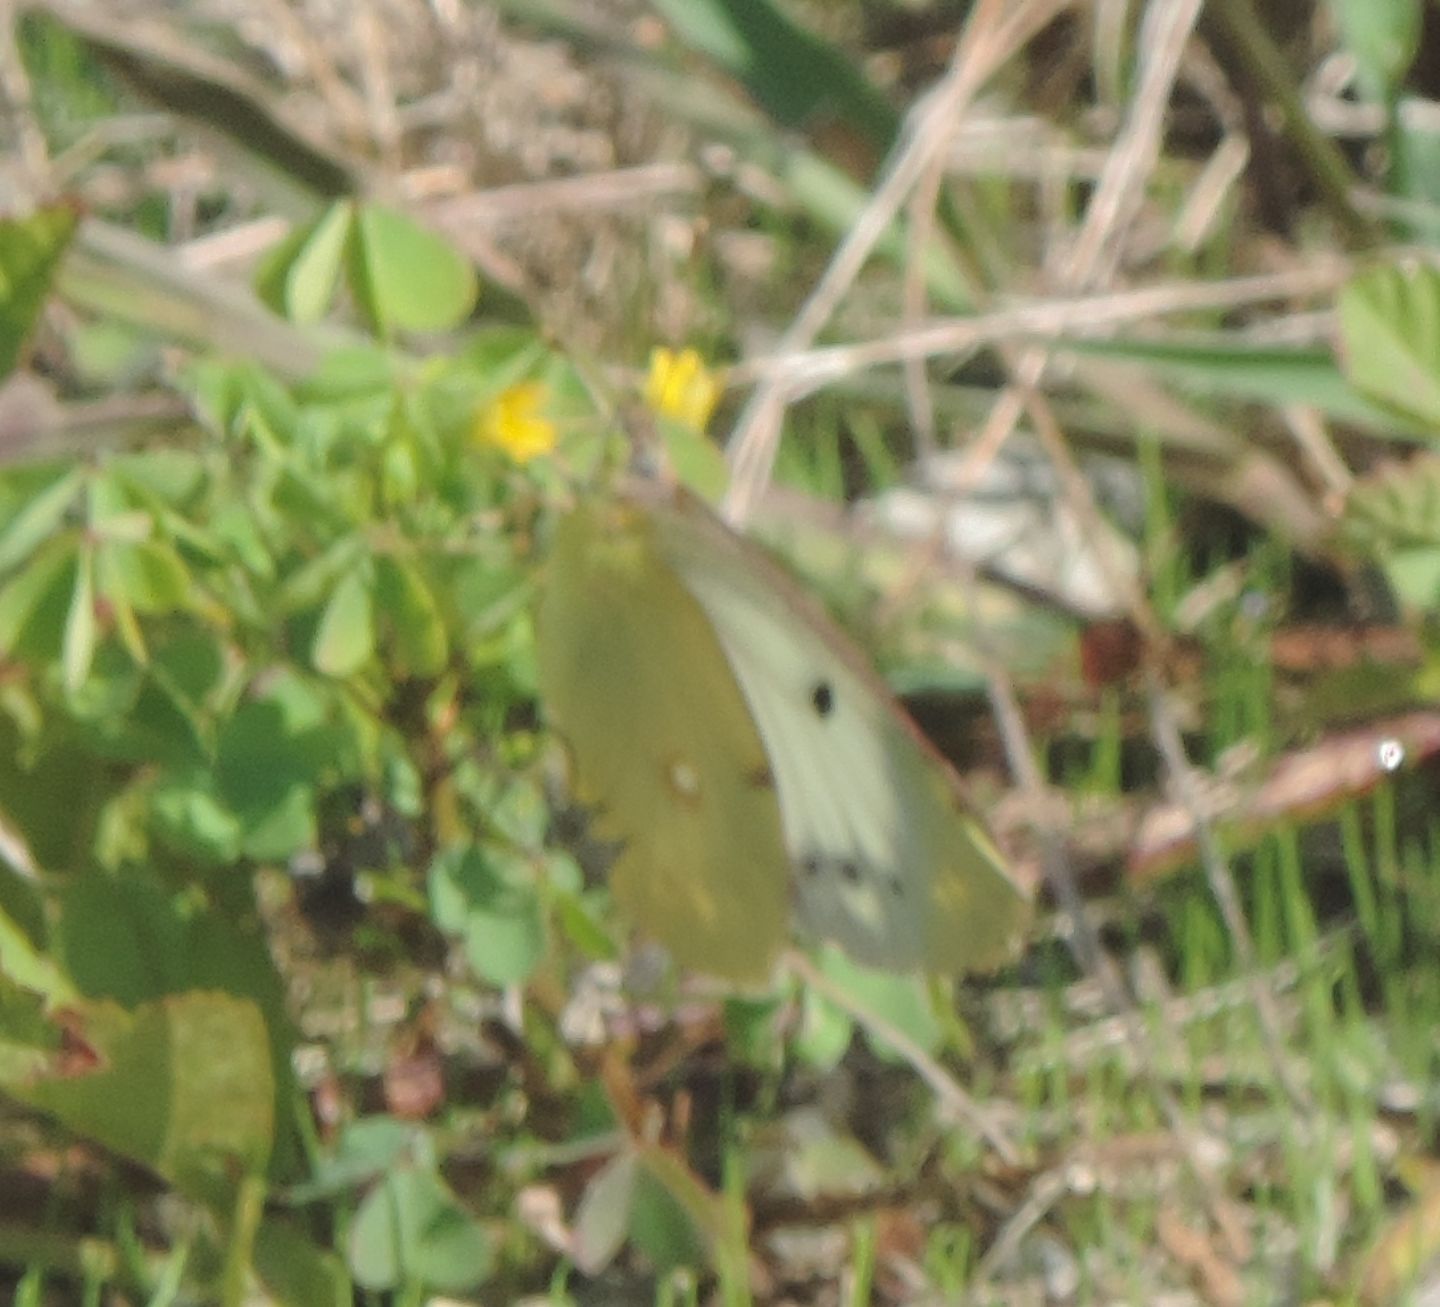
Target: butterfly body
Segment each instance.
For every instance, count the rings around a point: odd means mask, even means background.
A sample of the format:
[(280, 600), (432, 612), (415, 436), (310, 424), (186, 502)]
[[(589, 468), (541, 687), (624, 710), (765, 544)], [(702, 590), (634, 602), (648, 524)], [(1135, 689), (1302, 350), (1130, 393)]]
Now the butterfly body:
[(613, 874), (614, 892), (638, 923), (690, 966), (744, 982), (767, 977), (793, 921), (808, 935), (835, 941), (859, 962), (899, 970), (926, 969), (949, 973), (995, 966), (1010, 953), (1029, 904), (965, 802), (955, 774), (918, 733), (852, 642), (763, 551), (734, 535), (698, 501), (675, 488), (644, 482), (619, 501), (578, 507), (559, 527), (540, 618), (540, 673), (547, 708), (574, 755), (581, 797), (597, 806), (601, 830), (624, 844)]

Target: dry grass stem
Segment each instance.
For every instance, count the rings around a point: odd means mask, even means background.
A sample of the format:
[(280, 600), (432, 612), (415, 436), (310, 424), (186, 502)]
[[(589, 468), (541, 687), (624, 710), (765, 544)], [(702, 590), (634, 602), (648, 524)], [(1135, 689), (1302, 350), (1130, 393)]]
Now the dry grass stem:
[[(931, 156), (948, 138), (952, 125), (991, 75), (1064, 9), (1072, 0), (981, 0), (972, 11), (945, 77), (931, 94), (917, 106), (896, 155), (867, 206), (833, 256), (823, 276), (782, 337), (778, 353), (791, 354), (809, 345), (827, 322), (930, 163)], [(768, 379), (758, 386), (743, 408), (727, 447), (733, 480), (725, 501), (725, 514), (736, 524), (743, 522), (769, 477), (785, 405), (798, 394), (779, 379)]]

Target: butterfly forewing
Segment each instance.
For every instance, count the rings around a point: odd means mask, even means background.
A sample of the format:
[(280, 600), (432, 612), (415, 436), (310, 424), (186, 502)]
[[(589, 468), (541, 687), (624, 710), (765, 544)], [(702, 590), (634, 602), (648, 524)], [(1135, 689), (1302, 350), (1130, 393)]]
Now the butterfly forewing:
[(803, 929), (836, 942), (860, 962), (897, 969), (924, 968), (950, 973), (993, 967), (1012, 954), (1029, 902), (965, 803), (953, 771), (924, 742), (848, 637), (807, 599), (764, 553), (740, 540), (697, 504), (683, 498), (655, 507), (656, 538), (665, 556), (708, 615), (758, 726), (778, 791), (785, 839), (791, 856), (794, 902)]

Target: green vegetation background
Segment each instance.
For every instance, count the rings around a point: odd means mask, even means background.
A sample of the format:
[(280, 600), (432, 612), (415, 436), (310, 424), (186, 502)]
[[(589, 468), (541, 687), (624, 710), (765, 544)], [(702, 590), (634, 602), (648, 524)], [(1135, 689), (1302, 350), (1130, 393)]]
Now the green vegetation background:
[[(1433, 9), (1417, 1), (781, 5), (762, 0), (360, 6), (342, 29), (321, 5), (193, 5), (27, 6), (0, 42), (13, 111), (0, 282), (0, 1276), (17, 1303), (132, 1303), (996, 1301), (1418, 1302), (1436, 1259), (1435, 1032), (1440, 1029), (1433, 616), (1440, 594), (1440, 347)], [(1050, 886), (1026, 956), (1001, 975), (959, 988), (863, 973), (829, 954), (742, 1000), (632, 947), (564, 790), (535, 689), (531, 606), (554, 513), (618, 459), (617, 435), (646, 405), (681, 475), (713, 492), (724, 474), (715, 436), (745, 422), (752, 389), (778, 377), (790, 403), (773, 484), (756, 517), (951, 739), (1017, 855)], [(1096, 525), (1085, 487), (1099, 455), (1124, 463), (1141, 505), (1115, 527), (1135, 558), (1136, 593), (1100, 622), (945, 567), (833, 511), (901, 484), (1012, 401), (1028, 411), (1021, 435), (1063, 471), (1053, 501)], [(873, 248), (819, 337), (796, 315), (868, 230)], [(1116, 177), (1126, 183), (1106, 258), (1077, 280), (1065, 262)]]

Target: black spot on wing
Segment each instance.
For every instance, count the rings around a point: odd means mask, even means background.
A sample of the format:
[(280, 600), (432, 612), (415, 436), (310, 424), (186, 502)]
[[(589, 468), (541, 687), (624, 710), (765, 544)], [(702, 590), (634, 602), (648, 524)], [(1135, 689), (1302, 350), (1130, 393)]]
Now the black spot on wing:
[(799, 870), (807, 880), (813, 880), (826, 875), (833, 876), (853, 886), (862, 884), (866, 880), (881, 883), (896, 899), (904, 896), (904, 888), (899, 876), (894, 874), (882, 875), (879, 870), (860, 857), (845, 855), (831, 855), (812, 850), (797, 859), (796, 864)]
[(823, 719), (829, 717), (834, 710), (835, 702), (834, 690), (829, 681), (823, 679), (815, 683), (811, 690), (810, 697), (812, 706), (817, 715)]

